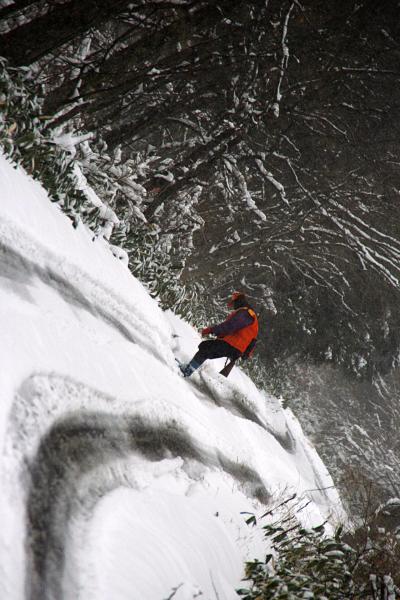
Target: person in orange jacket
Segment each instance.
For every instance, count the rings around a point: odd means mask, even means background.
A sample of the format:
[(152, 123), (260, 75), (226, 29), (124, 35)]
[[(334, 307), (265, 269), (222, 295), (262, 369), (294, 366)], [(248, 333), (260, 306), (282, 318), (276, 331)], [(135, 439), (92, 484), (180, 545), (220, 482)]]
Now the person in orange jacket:
[(244, 292), (234, 292), (228, 303), (228, 307), (235, 309), (228, 316), (226, 320), (219, 324), (203, 328), (201, 331), (202, 337), (212, 333), (218, 338), (203, 341), (199, 344), (198, 351), (187, 365), (181, 365), (180, 367), (184, 377), (189, 377), (203, 364), (205, 360), (225, 357), (234, 361), (241, 357), (248, 358), (254, 348), (258, 332), (258, 321), (256, 313), (250, 305)]

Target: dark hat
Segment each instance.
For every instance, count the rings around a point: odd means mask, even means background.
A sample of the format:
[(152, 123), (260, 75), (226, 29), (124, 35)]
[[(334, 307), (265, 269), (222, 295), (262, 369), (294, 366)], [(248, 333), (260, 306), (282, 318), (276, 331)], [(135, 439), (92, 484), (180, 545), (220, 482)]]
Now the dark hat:
[(238, 291), (234, 291), (236, 292), (233, 292), (227, 304), (228, 307), (233, 307), (236, 301), (240, 301), (241, 303), (245, 303), (247, 300), (246, 295), (242, 292)]

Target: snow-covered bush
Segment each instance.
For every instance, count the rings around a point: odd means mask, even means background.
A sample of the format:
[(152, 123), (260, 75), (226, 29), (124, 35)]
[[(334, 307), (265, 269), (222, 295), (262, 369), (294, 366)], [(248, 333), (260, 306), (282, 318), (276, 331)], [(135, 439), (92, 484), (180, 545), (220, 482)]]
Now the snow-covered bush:
[[(28, 69), (9, 67), (4, 59), (0, 59), (0, 146), (7, 155), (43, 184), (53, 202), (57, 202), (76, 225), (79, 219), (92, 229), (95, 237), (100, 236), (121, 247), (128, 253), (130, 270), (145, 283), (154, 297), (158, 297), (165, 308), (173, 308), (189, 319), (195, 315), (196, 290), (189, 291), (180, 281), (179, 277), (184, 266), (184, 258), (188, 255), (192, 232), (200, 225), (193, 220), (188, 210), (175, 211), (170, 217), (169, 226), (176, 229), (170, 234), (155, 222), (149, 224), (144, 214), (146, 206), (152, 201), (141, 182), (151, 168), (151, 163), (157, 158), (151, 151), (147, 154), (138, 152), (134, 157), (122, 157), (119, 146), (110, 151), (102, 139), (96, 139), (90, 134), (74, 134), (71, 122), (66, 130), (53, 130), (46, 126), (48, 118), (42, 115), (43, 100), (33, 82)], [(185, 252), (180, 253), (181, 246), (185, 246)], [(197, 202), (196, 189), (193, 201)]]
[(296, 523), (267, 525), (263, 528), (274, 552), (266, 555), (265, 561), (254, 560), (246, 563), (246, 579), (251, 582), (250, 588), (238, 590), (239, 595), (245, 600), (273, 599), (286, 600), (296, 600), (302, 598), (314, 598), (330, 600), (347, 600), (354, 597), (354, 589), (351, 571), (352, 564), (355, 559), (355, 551), (342, 541), (340, 529), (334, 537), (327, 536), (323, 525), (307, 529)]
[(17, 163), (22, 165), (28, 173), (44, 185), (52, 201), (58, 202), (64, 211), (73, 219), (87, 208), (87, 201), (81, 191), (77, 189), (72, 160), (68, 153), (54, 143), (50, 134), (46, 131), (45, 124), (46, 119), (42, 114), (42, 101), (37, 94), (28, 71), (22, 68), (16, 69), (8, 67), (5, 60), (0, 57), (0, 145), (7, 156)]
[[(374, 514), (372, 519), (353, 532), (344, 531), (342, 526), (337, 529), (334, 535), (328, 533), (324, 524), (315, 527), (305, 528), (297, 521), (296, 514), (302, 508), (296, 503), (289, 507), (287, 513), (275, 522), (266, 524), (263, 528), (269, 550), (263, 562), (257, 559), (247, 562), (245, 568), (245, 581), (250, 582), (250, 587), (238, 589), (238, 594), (245, 600), (296, 600), (300, 599), (337, 600), (397, 600), (400, 596), (398, 568), (400, 557), (400, 541), (396, 531), (387, 531), (383, 525), (382, 510)], [(247, 524), (254, 525), (258, 522), (255, 516), (251, 515), (247, 520)], [(283, 502), (281, 506), (289, 505), (295, 496)], [(272, 510), (262, 516), (272, 516)], [(400, 505), (400, 501), (396, 499), (396, 507)], [(393, 501), (389, 506), (393, 508)]]

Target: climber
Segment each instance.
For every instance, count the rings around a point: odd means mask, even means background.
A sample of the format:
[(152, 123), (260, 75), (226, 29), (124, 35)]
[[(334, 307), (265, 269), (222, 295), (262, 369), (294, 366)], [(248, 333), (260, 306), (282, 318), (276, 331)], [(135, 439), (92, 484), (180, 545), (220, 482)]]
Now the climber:
[(241, 357), (245, 359), (251, 355), (254, 349), (258, 332), (258, 321), (256, 313), (250, 306), (245, 294), (242, 292), (234, 292), (231, 297), (227, 305), (235, 310), (228, 315), (226, 320), (220, 324), (204, 328), (200, 331), (202, 336), (210, 334), (217, 336), (217, 338), (203, 341), (199, 344), (198, 351), (187, 365), (179, 365), (184, 377), (189, 377), (202, 365), (205, 360), (224, 357), (229, 358), (232, 362), (226, 366), (231, 368), (226, 371), (220, 371), (227, 377), (235, 361)]

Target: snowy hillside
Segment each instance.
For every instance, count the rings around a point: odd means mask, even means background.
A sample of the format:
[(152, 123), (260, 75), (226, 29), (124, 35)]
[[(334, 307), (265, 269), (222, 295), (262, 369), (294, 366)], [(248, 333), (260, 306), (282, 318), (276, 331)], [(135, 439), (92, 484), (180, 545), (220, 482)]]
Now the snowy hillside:
[(179, 375), (174, 356), (186, 360), (195, 352), (200, 336), (173, 313), (164, 313), (141, 285), (111, 253), (106, 242), (96, 239), (82, 225), (75, 229), (56, 204), (51, 204), (40, 186), (0, 157), (0, 232), (1, 236), (0, 293), (1, 370), (0, 375), (1, 487), (0, 510), (0, 598), (7, 600), (137, 600), (191, 599), (202, 593), (202, 598), (225, 600), (233, 598), (243, 575), (243, 560), (266, 553), (261, 531), (247, 527), (242, 511), (261, 513), (293, 492), (312, 501), (301, 514), (305, 522), (318, 523), (339, 509), (339, 500), (325, 467), (289, 410), (283, 410), (279, 401), (256, 389), (250, 380), (236, 368), (227, 381), (218, 374), (221, 361), (208, 362), (189, 382)]

